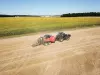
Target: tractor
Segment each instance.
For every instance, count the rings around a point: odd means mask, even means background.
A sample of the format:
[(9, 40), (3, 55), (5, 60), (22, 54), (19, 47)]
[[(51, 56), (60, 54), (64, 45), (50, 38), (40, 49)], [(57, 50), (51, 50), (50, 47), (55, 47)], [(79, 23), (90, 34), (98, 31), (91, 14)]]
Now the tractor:
[(46, 46), (52, 44), (50, 43), (55, 43), (56, 39), (54, 36), (50, 35), (46, 34), (48, 35), (44, 35), (43, 37), (39, 37), (37, 40), (36, 44), (32, 45), (35, 46), (42, 45)]

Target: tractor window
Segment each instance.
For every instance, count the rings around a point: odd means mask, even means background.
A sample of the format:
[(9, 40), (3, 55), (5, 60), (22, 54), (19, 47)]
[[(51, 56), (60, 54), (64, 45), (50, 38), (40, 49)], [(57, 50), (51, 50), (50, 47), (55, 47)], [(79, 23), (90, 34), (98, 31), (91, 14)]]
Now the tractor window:
[(45, 38), (50, 38), (52, 36), (50, 35), (44, 35)]

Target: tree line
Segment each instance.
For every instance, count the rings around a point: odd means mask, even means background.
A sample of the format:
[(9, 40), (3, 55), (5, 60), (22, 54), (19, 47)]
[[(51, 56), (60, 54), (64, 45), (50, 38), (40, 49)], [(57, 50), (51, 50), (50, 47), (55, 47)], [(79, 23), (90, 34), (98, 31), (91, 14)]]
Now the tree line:
[(100, 17), (100, 12), (87, 12), (85, 13), (72, 13), (62, 14), (61, 17), (88, 17), (91, 16), (89, 17), (97, 16), (95, 17)]
[[(100, 12), (87, 12), (83, 13), (69, 13), (60, 15), (60, 17), (100, 17)], [(0, 14), (0, 17), (42, 17), (39, 15), (10, 15)]]
[(37, 15), (10, 15), (0, 14), (0, 17), (41, 17)]

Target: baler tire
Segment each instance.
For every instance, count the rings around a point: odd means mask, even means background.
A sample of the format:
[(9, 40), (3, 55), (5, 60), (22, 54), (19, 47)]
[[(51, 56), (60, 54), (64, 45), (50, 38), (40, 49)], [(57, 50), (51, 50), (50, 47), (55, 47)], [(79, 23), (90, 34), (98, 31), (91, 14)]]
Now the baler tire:
[(64, 40), (63, 38), (58, 40), (61, 42), (65, 41)]

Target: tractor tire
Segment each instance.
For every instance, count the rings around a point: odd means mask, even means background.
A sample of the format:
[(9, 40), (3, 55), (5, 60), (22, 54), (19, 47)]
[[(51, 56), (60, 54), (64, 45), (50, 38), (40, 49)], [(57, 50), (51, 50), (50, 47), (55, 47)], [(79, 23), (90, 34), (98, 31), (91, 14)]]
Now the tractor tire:
[(48, 42), (48, 45), (52, 44), (50, 43), (52, 42)]
[(44, 42), (43, 45), (46, 46), (50, 44), (48, 42)]

